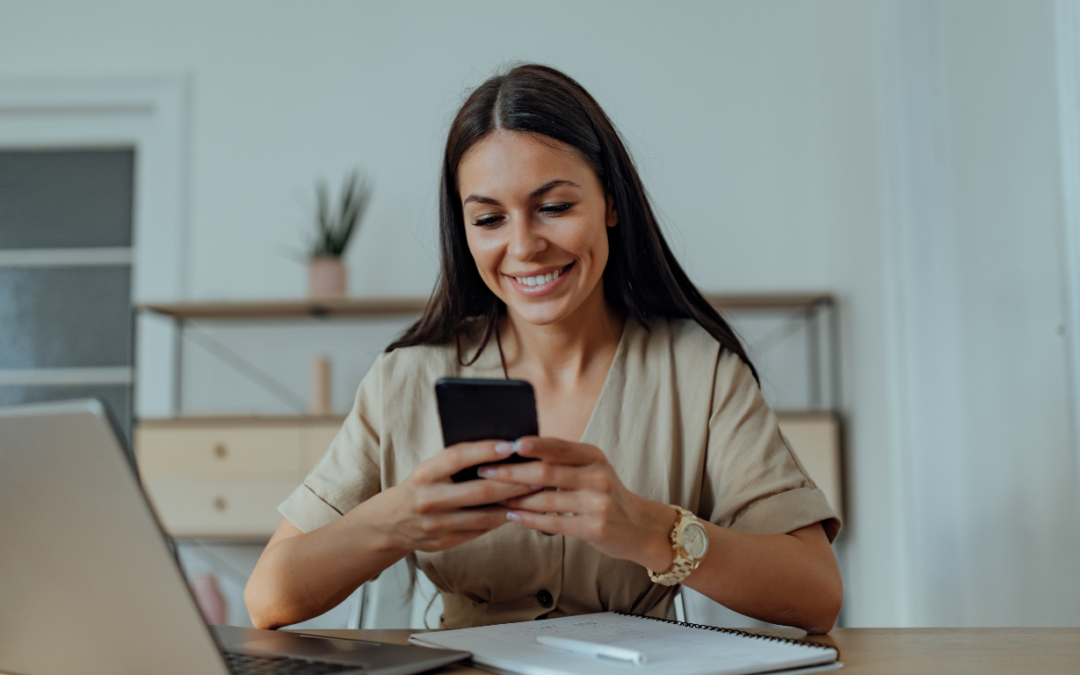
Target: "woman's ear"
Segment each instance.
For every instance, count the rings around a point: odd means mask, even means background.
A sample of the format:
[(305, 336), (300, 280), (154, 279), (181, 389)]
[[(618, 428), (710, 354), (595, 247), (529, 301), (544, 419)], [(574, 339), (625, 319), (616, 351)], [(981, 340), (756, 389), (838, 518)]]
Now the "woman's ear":
[(617, 212), (614, 207), (614, 203), (612, 198), (609, 194), (606, 198), (607, 212), (606, 224), (609, 228), (617, 225), (618, 221)]

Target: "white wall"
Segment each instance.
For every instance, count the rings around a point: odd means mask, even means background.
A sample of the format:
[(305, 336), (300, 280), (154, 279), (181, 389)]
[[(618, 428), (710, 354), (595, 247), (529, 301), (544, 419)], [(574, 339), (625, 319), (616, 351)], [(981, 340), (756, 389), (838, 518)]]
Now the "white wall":
[[(948, 202), (957, 253), (954, 293), (962, 312), (951, 340), (961, 346), (954, 402), (963, 415), (963, 443), (947, 448), (954, 472), (985, 491), (948, 505), (964, 515), (956, 524), (966, 535), (965, 561), (993, 554), (972, 574), (960, 614), (942, 615), (923, 601), (937, 590), (936, 570), (920, 568), (918, 529), (900, 516), (934, 467), (918, 463), (902, 430), (916, 423), (895, 401), (917, 399), (920, 391), (897, 382), (894, 364), (919, 361), (934, 344), (898, 344), (889, 332), (899, 291), (892, 285), (889, 182), (897, 167), (888, 147), (896, 131), (882, 119), (880, 88), (910, 75), (905, 62), (882, 65), (881, 43), (903, 38), (903, 30), (879, 4), (860, 0), (697, 2), (321, 2), (0, 2), (0, 79), (183, 75), (190, 91), (185, 299), (278, 298), (304, 293), (303, 267), (289, 257), (308, 221), (313, 180), (360, 165), (376, 177), (376, 200), (348, 260), (354, 294), (427, 294), (434, 278), (437, 165), (445, 128), (464, 92), (509, 60), (537, 60), (567, 70), (597, 97), (630, 142), (675, 250), (699, 285), (708, 291), (829, 289), (840, 297), (850, 498), (843, 543), (847, 624), (876, 625), (933, 621), (1039, 623), (1080, 620), (1039, 576), (1069, 585), (1062, 572), (1080, 561), (1067, 535), (1073, 515), (1031, 525), (1030, 515), (1044, 515), (1076, 487), (1063, 478), (1072, 440), (1062, 430), (1062, 378), (1053, 315), (1060, 300), (1060, 269), (1047, 258), (1057, 239), (1053, 134), (1053, 26), (1049, 0), (928, 3), (915, 21), (931, 24), (943, 56), (925, 67), (944, 80), (951, 94), (932, 106), (953, 154)], [(350, 364), (336, 397), (339, 408), (362, 369), (347, 335), (328, 347)], [(310, 345), (300, 338), (281, 376), (301, 392)], [(984, 599), (1004, 587), (1007, 598), (989, 609)], [(1000, 310), (1011, 309), (1012, 328), (1001, 334)], [(1056, 543), (1056, 562), (1034, 564)], [(1022, 539), (995, 538), (995, 526)], [(977, 462), (984, 447), (993, 461)]]
[(283, 297), (303, 292), (303, 268), (287, 257), (306, 224), (312, 183), (319, 175), (336, 179), (357, 163), (373, 172), (379, 184), (371, 215), (351, 258), (354, 293), (425, 294), (433, 281), (435, 192), (438, 156), (445, 127), (465, 91), (508, 60), (539, 60), (566, 69), (595, 94), (634, 146), (653, 194), (689, 267), (705, 287), (734, 289), (821, 287), (830, 283), (827, 230), (833, 222), (821, 188), (836, 164), (850, 161), (850, 151), (834, 152), (822, 130), (842, 134), (850, 118), (834, 118), (836, 98), (862, 98), (870, 84), (865, 65), (824, 61), (851, 41), (865, 40), (866, 9), (858, 3), (680, 3), (671, 8), (655, 3), (549, 3), (540, 17), (529, 5), (485, 2), (162, 3), (108, 1), (99, 3), (4, 3), (0, 34), (0, 73), (22, 77), (187, 74), (191, 79), (189, 271), (186, 294), (191, 298)]
[(893, 367), (888, 385), (895, 412), (891, 431), (899, 587), (907, 591), (897, 618), (916, 625), (1069, 625), (1080, 619), (1080, 582), (1075, 573), (1080, 557), (1080, 515), (1070, 397), (1071, 378), (1066, 339), (1066, 277), (1060, 252), (1064, 241), (1056, 88), (1054, 3), (1048, 2), (933, 2), (906, 0), (882, 3), (881, 41), (893, 49), (882, 66), (883, 105), (882, 144), (884, 187), (893, 208), (883, 211), (887, 245), (884, 261), (892, 280), (884, 298), (896, 336), (886, 350)]

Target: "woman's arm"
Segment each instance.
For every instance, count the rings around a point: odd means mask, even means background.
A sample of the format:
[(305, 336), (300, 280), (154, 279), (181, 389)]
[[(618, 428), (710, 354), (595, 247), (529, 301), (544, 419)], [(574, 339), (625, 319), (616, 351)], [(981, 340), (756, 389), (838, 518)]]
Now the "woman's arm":
[(380, 497), (383, 493), (360, 505), (338, 520), (305, 534), (288, 520), (283, 520), (260, 557), (245, 589), (244, 597), (253, 625), (257, 628), (274, 628), (299, 622), (323, 613), (339, 604), (364, 582), (372, 578), (406, 554), (393, 549), (380, 528), (369, 525), (370, 515), (364, 507)]
[[(629, 560), (662, 574), (674, 560), (669, 535), (677, 515), (670, 506), (636, 496), (623, 485), (601, 451), (593, 446), (552, 439), (531, 439), (521, 443), (519, 454), (541, 458), (543, 462), (487, 467), (480, 474), (492, 480), (560, 488), (558, 492), (546, 491), (506, 501), (511, 510), (507, 517), (530, 528), (582, 538), (610, 557)], [(681, 583), (737, 612), (769, 622), (800, 627), (809, 632), (826, 632), (834, 626), (842, 601), (843, 591), (838, 566), (821, 524), (814, 524), (787, 534), (759, 535), (741, 533), (702, 521), (711, 542), (703, 563)]]
[[(843, 602), (843, 588), (838, 566), (822, 525), (818, 522), (787, 534), (759, 535), (741, 533), (701, 521), (709, 535), (709, 551), (699, 567), (681, 583), (737, 612), (773, 623), (799, 627), (811, 633), (827, 633), (834, 625)], [(670, 542), (666, 540), (669, 563), (672, 555)]]
[(452, 548), (507, 523), (506, 508), (499, 506), (476, 507), (531, 493), (534, 489), (524, 485), (478, 481), (456, 484), (449, 477), (461, 469), (505, 458), (513, 451), (509, 443), (488, 442), (459, 444), (418, 465), (405, 481), (368, 499), (332, 523), (305, 534), (288, 520), (282, 522), (261, 556), (245, 590), (245, 600), (255, 628), (274, 628), (306, 620), (333, 608), (364, 583), (412, 551), (434, 551)]

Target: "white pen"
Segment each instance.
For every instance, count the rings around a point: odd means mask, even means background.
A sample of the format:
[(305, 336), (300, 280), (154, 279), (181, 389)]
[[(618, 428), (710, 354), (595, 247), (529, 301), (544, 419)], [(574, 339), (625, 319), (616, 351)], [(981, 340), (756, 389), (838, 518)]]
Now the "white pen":
[(537, 642), (566, 652), (605, 659), (610, 659), (636, 666), (644, 664), (646, 660), (645, 655), (638, 651), (610, 645), (544, 635), (536, 637)]

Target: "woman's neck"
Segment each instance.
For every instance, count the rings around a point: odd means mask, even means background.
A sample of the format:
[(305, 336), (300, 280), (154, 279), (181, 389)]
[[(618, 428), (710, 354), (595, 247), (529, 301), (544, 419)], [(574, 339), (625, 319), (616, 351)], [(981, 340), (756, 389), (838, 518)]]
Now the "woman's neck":
[(598, 288), (573, 314), (559, 322), (546, 325), (532, 325), (510, 312), (500, 322), (500, 340), (508, 376), (554, 387), (572, 386), (599, 366), (605, 373), (617, 348), (622, 333), (624, 320), (608, 305), (603, 296), (602, 288)]

